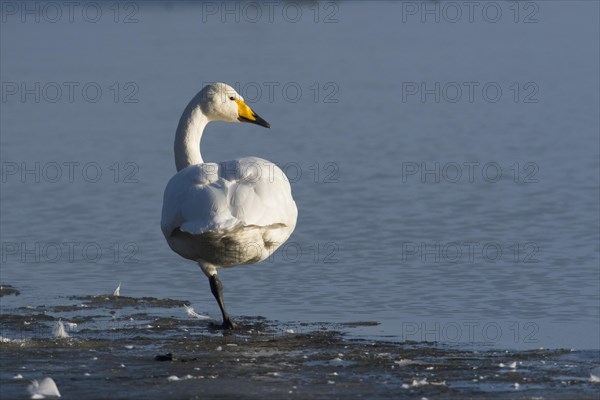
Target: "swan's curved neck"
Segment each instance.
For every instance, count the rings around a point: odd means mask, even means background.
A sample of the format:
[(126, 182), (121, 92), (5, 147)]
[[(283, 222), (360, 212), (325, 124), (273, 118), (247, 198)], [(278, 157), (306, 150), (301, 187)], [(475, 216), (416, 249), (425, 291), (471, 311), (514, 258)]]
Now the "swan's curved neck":
[(199, 94), (189, 103), (181, 117), (177, 128), (174, 146), (176, 167), (178, 172), (190, 165), (202, 164), (203, 161), (200, 150), (200, 143), (203, 132), (206, 125), (209, 121), (202, 111), (199, 103), (200, 97)]

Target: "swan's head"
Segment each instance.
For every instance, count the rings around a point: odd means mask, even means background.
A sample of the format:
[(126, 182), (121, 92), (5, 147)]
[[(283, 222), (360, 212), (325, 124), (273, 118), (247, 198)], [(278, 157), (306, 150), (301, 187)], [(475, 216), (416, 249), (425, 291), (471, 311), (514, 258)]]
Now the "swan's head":
[(270, 129), (270, 124), (254, 112), (244, 101), (243, 97), (236, 92), (232, 87), (224, 83), (213, 83), (204, 87), (200, 93), (201, 98), (200, 102), (200, 106), (204, 115), (211, 121), (240, 122), (246, 122), (253, 123)]

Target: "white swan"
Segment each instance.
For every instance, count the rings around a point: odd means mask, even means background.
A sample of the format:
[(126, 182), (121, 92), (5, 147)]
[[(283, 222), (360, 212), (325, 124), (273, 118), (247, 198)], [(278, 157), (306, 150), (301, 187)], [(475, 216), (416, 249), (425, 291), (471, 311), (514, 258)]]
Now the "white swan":
[(209, 279), (211, 290), (223, 314), (223, 328), (232, 329), (235, 325), (225, 309), (222, 292), (222, 285), (217, 275), (217, 268), (254, 263), (264, 260), (289, 238), (296, 225), (297, 209), (291, 194), (291, 189), (285, 174), (274, 163), (255, 157), (249, 157), (217, 163), (205, 163), (201, 157), (200, 143), (204, 128), (210, 121), (249, 122), (270, 128), (269, 124), (250, 109), (239, 94), (231, 87), (223, 83), (216, 83), (204, 87), (190, 102), (182, 114), (177, 128), (174, 147), (177, 172), (167, 184), (164, 195), (161, 224), (162, 231), (171, 249), (183, 257), (197, 262)]

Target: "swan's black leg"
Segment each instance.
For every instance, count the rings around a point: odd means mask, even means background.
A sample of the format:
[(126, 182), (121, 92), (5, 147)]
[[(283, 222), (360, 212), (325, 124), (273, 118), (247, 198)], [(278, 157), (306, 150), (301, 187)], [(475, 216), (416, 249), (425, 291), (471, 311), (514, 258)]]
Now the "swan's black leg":
[(222, 291), (222, 284), (216, 274), (212, 274), (209, 279), (210, 283), (211, 291), (217, 301), (222, 313), (223, 319), (222, 329), (234, 329), (236, 326), (232, 319), (230, 317), (225, 308)]

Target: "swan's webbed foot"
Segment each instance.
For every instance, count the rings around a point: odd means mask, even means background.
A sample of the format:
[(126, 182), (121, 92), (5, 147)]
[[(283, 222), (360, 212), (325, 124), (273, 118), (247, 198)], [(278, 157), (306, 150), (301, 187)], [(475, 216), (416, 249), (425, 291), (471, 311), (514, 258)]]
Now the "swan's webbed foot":
[(233, 330), (237, 328), (237, 326), (231, 318), (228, 318), (224, 320), (222, 326), (221, 324), (221, 329), (228, 330)]

